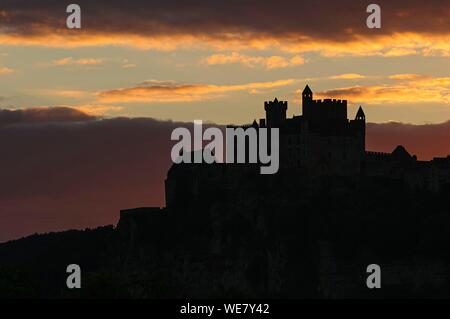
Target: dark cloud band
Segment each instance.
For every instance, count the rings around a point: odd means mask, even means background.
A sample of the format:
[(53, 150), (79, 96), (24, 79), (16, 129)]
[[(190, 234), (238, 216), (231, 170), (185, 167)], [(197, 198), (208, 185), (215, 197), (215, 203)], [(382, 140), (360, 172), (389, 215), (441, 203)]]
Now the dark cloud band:
[[(74, 228), (81, 228), (116, 223), (120, 209), (131, 207), (164, 205), (164, 180), (170, 164), (171, 143), (170, 136), (173, 129), (182, 126), (191, 127), (191, 124), (159, 121), (146, 118), (137, 119), (117, 118), (83, 122), (84, 124), (59, 121), (60, 125), (36, 125), (32, 123), (17, 125), (0, 126), (0, 149), (3, 153), (0, 157), (0, 221), (0, 242), (37, 232), (44, 232)], [(424, 159), (447, 154), (450, 147), (450, 122), (436, 125), (408, 125), (399, 123), (379, 124), (367, 124), (367, 145), (370, 150), (391, 152), (397, 144), (403, 144), (412, 153)]]
[(20, 124), (43, 123), (50, 123), (73, 122), (87, 121), (97, 119), (95, 117), (73, 108), (65, 107), (43, 107), (41, 108), (33, 108), (12, 110), (0, 109), (0, 128), (4, 126)]
[[(80, 0), (76, 2), (81, 6), (83, 26), (81, 33), (122, 34), (131, 34), (147, 36), (170, 35), (186, 35), (214, 37), (219, 38), (247, 34), (257, 37), (289, 36), (301, 42), (303, 36), (341, 41), (353, 39), (359, 35), (376, 35), (403, 32), (442, 34), (448, 34), (450, 27), (450, 6), (444, 1), (430, 0), (425, 3), (417, 0), (377, 1), (382, 10), (382, 28), (378, 30), (368, 29), (365, 22), (368, 15), (366, 11), (367, 2), (356, 0), (301, 1), (297, 0), (279, 1), (232, 0), (228, 1), (207, 0), (185, 1), (150, 1), (136, 0), (132, 1), (106, 0)], [(25, 35), (66, 31), (65, 26), (66, 15), (65, 10), (66, 3), (54, 0), (2, 0), (0, 7), (0, 32)]]

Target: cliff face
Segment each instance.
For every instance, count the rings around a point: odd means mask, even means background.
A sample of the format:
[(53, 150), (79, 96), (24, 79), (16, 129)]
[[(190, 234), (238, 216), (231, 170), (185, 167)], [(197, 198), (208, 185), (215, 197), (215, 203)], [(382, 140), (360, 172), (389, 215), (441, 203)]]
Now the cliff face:
[[(50, 298), (67, 297), (96, 296), (102, 295), (109, 296), (108, 288), (110, 284), (103, 286), (102, 282), (108, 282), (107, 278), (111, 272), (109, 268), (117, 246), (115, 232), (112, 225), (91, 230), (78, 231), (73, 230), (57, 233), (34, 235), (18, 240), (5, 243), (0, 245), (0, 298)], [(69, 264), (77, 264), (81, 266), (85, 288), (77, 291), (69, 291), (66, 286), (66, 279), (68, 275), (65, 270)]]
[[(121, 242), (126, 248), (125, 272), (145, 273), (149, 276), (158, 274), (154, 281), (164, 278), (164, 291), (152, 291), (144, 297), (322, 297), (339, 298), (344, 297), (419, 296), (442, 296), (449, 279), (445, 274), (450, 260), (444, 244), (450, 238), (443, 225), (450, 225), (450, 218), (445, 209), (449, 203), (446, 191), (435, 193), (422, 191), (417, 193), (398, 181), (385, 179), (332, 177), (313, 178), (304, 172), (292, 170), (272, 176), (260, 176), (256, 170), (222, 166), (215, 169), (202, 166), (172, 173), (169, 186), (176, 200), (163, 209), (144, 209), (135, 214), (131, 211), (124, 212), (117, 230), (122, 234)], [(366, 286), (366, 266), (374, 263), (379, 264), (383, 271), (384, 289), (380, 291), (369, 291)]]
[[(128, 258), (139, 258), (131, 265), (139, 267), (138, 273), (150, 267), (154, 273), (166, 273), (170, 278), (168, 282), (175, 289), (177, 297), (187, 296), (192, 297), (260, 296), (265, 297), (280, 296), (289, 291), (296, 292), (292, 297), (301, 296), (304, 291), (290, 288), (296, 283), (290, 279), (301, 280), (304, 288), (308, 285), (314, 287), (316, 276), (311, 276), (309, 270), (298, 276), (298, 267), (314, 269), (315, 258), (307, 238), (309, 234), (304, 231), (307, 215), (303, 215), (297, 209), (307, 205), (307, 201), (299, 201), (297, 207), (289, 204), (290, 193), (283, 194), (273, 190), (278, 183), (283, 183), (282, 179), (265, 180), (261, 183), (254, 180), (261, 178), (257, 170), (232, 171), (224, 175), (219, 171), (220, 178), (215, 177), (209, 167), (205, 167), (205, 171), (192, 171), (188, 177), (183, 171), (183, 181), (195, 179), (195, 186), (172, 185), (177, 196), (186, 200), (171, 203), (167, 209), (142, 209), (138, 212), (128, 211), (123, 212), (117, 229), (122, 235), (124, 245), (128, 245)], [(304, 264), (298, 263), (301, 258), (308, 258), (312, 262)], [(292, 218), (302, 221), (296, 225), (289, 223)]]
[[(289, 298), (404, 297), (448, 297), (450, 254), (445, 246), (450, 240), (448, 229), (450, 224), (448, 188), (439, 192), (413, 191), (399, 181), (376, 178), (323, 176), (315, 179), (299, 169), (273, 175), (260, 175), (258, 169), (242, 169), (236, 166), (201, 166), (170, 172), (167, 185), (173, 195), (166, 208), (141, 208), (122, 211), (120, 220), (116, 228), (109, 227), (92, 230), (33, 236), (22, 240), (0, 245), (0, 296), (161, 298), (174, 297), (285, 297)], [(65, 287), (65, 266), (77, 262), (83, 269), (83, 289), (69, 292)], [(376, 263), (382, 267), (382, 290), (369, 290), (366, 286), (366, 266)]]

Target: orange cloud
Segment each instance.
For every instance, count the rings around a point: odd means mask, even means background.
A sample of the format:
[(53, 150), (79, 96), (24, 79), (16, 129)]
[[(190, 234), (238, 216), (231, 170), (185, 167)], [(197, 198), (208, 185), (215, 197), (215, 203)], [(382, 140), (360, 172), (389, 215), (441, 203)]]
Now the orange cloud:
[(123, 64), (122, 67), (124, 69), (135, 68), (136, 66), (135, 64), (129, 63), (127, 64)]
[(66, 57), (64, 58), (53, 61), (54, 66), (55, 65), (61, 66), (68, 65), (98, 65), (103, 63), (103, 60), (99, 59), (88, 58), (74, 59), (71, 57)]
[[(425, 5), (419, 0), (380, 1), (383, 13), (383, 27), (378, 30), (368, 29), (365, 24), (365, 6), (354, 0), (324, 0), (311, 6), (301, 1), (279, 1), (271, 0), (252, 2), (251, 6), (243, 2), (220, 3), (208, 0), (199, 0), (189, 5), (180, 5), (175, 1), (147, 1), (131, 2), (125, 6), (118, 0), (100, 1), (79, 0), (84, 9), (82, 30), (70, 30), (65, 27), (64, 11), (66, 4), (48, 0), (39, 0), (39, 11), (25, 1), (3, 0), (0, 23), (0, 43), (7, 45), (33, 45), (68, 48), (72, 47), (116, 45), (147, 49), (172, 50), (179, 48), (230, 50), (239, 52), (245, 49), (275, 49), (281, 52), (318, 52), (325, 56), (364, 56), (371, 55), (382, 56), (427, 55), (450, 56), (450, 10), (446, 1), (430, 0)], [(275, 61), (273, 65), (280, 65), (280, 61)]]
[[(327, 40), (299, 34), (277, 35), (264, 35), (251, 32), (231, 34), (227, 33), (210, 35), (206, 34), (171, 34), (147, 35), (120, 33), (112, 34), (90, 32), (75, 34), (62, 31), (57, 33), (53, 32), (36, 35), (16, 35), (0, 34), (0, 43), (8, 45), (42, 46), (46, 47), (69, 48), (100, 46), (119, 46), (166, 51), (173, 51), (179, 49), (212, 50), (223, 51), (233, 47), (236, 52), (247, 50), (274, 50), (294, 54), (301, 54), (307, 52), (315, 52), (327, 57), (358, 56), (376, 56), (393, 57), (409, 55), (436, 56), (450, 56), (450, 34), (430, 34), (426, 35), (417, 33), (397, 33), (389, 35), (355, 35), (351, 38), (344, 41), (337, 39)], [(243, 63), (244, 57), (238, 58), (231, 56), (227, 60)], [(289, 61), (300, 64), (305, 61), (299, 60)], [(226, 60), (226, 56), (221, 56), (222, 60)], [(250, 63), (251, 59), (246, 61)]]
[(424, 77), (423, 75), (415, 74), (405, 73), (403, 74), (396, 74), (389, 76), (390, 79), (399, 80), (412, 80)]
[(328, 57), (357, 56), (373, 56), (392, 57), (412, 55), (433, 56), (450, 56), (450, 34), (427, 35), (416, 33), (396, 33), (389, 35), (370, 36), (356, 35), (353, 39), (346, 41), (324, 41), (308, 38), (299, 43), (288, 41), (284, 43), (284, 50), (290, 52), (318, 52), (322, 55)]
[(123, 110), (125, 108), (121, 106), (102, 105), (90, 104), (84, 104), (86, 105), (69, 106), (67, 106), (78, 110), (86, 114), (93, 116), (100, 116), (104, 115), (108, 113), (115, 113)]
[(322, 91), (317, 94), (319, 98), (330, 98), (345, 97), (356, 103), (374, 104), (383, 103), (415, 103), (430, 102), (450, 104), (450, 77), (434, 77), (404, 74), (390, 76), (389, 78), (397, 80), (396, 83), (367, 86), (356, 86), (340, 88)]
[(243, 91), (252, 92), (256, 90), (268, 89), (285, 86), (293, 84), (295, 80), (291, 79), (268, 82), (256, 82), (238, 85), (220, 85), (198, 84), (180, 84), (170, 81), (157, 81), (153, 80), (147, 81), (135, 87), (112, 90), (97, 93), (99, 102), (104, 103), (132, 103), (136, 102), (155, 103), (180, 102), (190, 102), (223, 97), (226, 93)]
[(284, 68), (286, 67), (304, 64), (305, 62), (304, 58), (298, 55), (288, 58), (281, 56), (270, 56), (266, 57), (262, 56), (250, 56), (238, 53), (239, 52), (233, 52), (230, 54), (215, 54), (208, 57), (205, 61), (210, 65), (225, 64), (236, 63), (240, 63), (248, 67), (255, 67), (259, 66), (268, 69)]
[(47, 95), (62, 97), (67, 98), (72, 98), (79, 99), (91, 96), (91, 93), (86, 91), (76, 90), (61, 90), (58, 89), (54, 90), (43, 90), (39, 92), (40, 94)]
[(357, 79), (361, 79), (365, 78), (365, 76), (360, 74), (352, 73), (346, 73), (348, 74), (343, 74), (332, 76), (331, 75), (330, 79), (351, 79), (349, 80)]
[(0, 67), (0, 75), (3, 74), (9, 74), (14, 72), (14, 70), (10, 68), (6, 67)]

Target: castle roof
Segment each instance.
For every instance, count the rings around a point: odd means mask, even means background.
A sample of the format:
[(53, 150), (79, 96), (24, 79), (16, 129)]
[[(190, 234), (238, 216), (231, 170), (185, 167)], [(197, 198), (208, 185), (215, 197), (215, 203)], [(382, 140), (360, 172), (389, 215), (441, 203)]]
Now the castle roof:
[(303, 91), (303, 93), (312, 93), (312, 91), (309, 86), (310, 85), (306, 85)]
[(360, 117), (365, 117), (365, 114), (361, 106), (360, 106), (357, 112), (356, 116), (357, 118)]
[(397, 146), (391, 154), (392, 154), (392, 156), (400, 160), (408, 160), (412, 159), (412, 157), (406, 149), (401, 145), (400, 145), (398, 146)]

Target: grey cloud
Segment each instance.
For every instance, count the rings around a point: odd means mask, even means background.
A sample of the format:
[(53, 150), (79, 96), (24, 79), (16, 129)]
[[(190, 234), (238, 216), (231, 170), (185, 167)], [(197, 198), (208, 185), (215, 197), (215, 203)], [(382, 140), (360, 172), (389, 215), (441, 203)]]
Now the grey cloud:
[[(250, 32), (262, 37), (266, 36), (289, 35), (298, 36), (305, 35), (322, 39), (345, 40), (350, 39), (359, 34), (375, 35), (380, 34), (392, 34), (398, 32), (411, 32), (448, 34), (450, 27), (450, 6), (444, 1), (430, 0), (425, 3), (419, 0), (377, 1), (382, 9), (382, 28), (378, 30), (367, 29), (365, 21), (367, 17), (366, 6), (370, 3), (358, 0), (341, 0), (311, 1), (289, 0), (284, 1), (236, 0), (223, 1), (215, 0), (175, 1), (176, 0), (156, 1), (133, 0), (124, 2), (117, 0), (98, 0), (94, 1), (80, 0), (76, 2), (82, 7), (83, 29), (79, 32), (94, 33), (129, 33), (145, 35), (178, 34), (203, 35), (210, 37), (218, 37), (226, 33), (241, 32)], [(68, 3), (52, 0), (2, 0), (0, 8), (5, 14), (0, 26), (2, 32), (25, 34), (47, 32), (57, 32), (65, 29), (65, 7)]]

